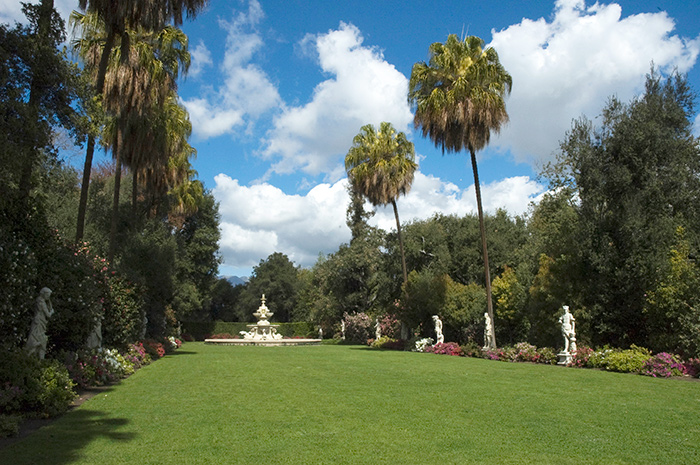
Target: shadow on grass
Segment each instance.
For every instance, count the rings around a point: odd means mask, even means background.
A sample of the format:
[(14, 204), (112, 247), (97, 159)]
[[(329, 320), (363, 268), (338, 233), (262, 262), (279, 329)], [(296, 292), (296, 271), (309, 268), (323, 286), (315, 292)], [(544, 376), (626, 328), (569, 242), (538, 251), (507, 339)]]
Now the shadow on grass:
[(130, 422), (125, 418), (110, 418), (103, 412), (86, 409), (77, 409), (63, 416), (51, 424), (36, 431), (32, 434), (0, 450), (0, 462), (17, 465), (42, 463), (60, 465), (73, 463), (82, 457), (81, 451), (93, 441), (103, 438), (111, 442), (127, 442), (133, 440), (137, 437), (136, 433), (120, 430)]
[(191, 351), (187, 351), (178, 349), (178, 350), (175, 351), (166, 355), (170, 356), (187, 355), (193, 355), (197, 354), (197, 352)]

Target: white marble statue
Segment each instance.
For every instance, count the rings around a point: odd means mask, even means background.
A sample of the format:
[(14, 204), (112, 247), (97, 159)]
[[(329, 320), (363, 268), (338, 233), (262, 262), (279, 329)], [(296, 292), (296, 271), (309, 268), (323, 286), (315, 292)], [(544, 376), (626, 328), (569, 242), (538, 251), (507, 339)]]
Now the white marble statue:
[(98, 317), (96, 322), (87, 340), (86, 345), (88, 349), (97, 349), (102, 347), (102, 318)]
[(36, 300), (36, 309), (27, 341), (25, 345), (25, 350), (28, 354), (38, 356), (39, 359), (44, 359), (46, 351), (47, 339), (46, 330), (48, 319), (53, 315), (54, 311), (50, 300), (50, 296), (52, 292), (49, 288), (45, 287), (41, 289), (39, 297)]
[(436, 334), (436, 343), (444, 343), (444, 336), (442, 331), (443, 327), (443, 324), (438, 315), (434, 315), (433, 314), (432, 319), (434, 323), (434, 327)]
[(485, 323), (484, 336), (484, 345), (483, 349), (486, 350), (492, 348), (491, 344), (493, 333), (493, 323), (487, 311), (484, 314)]
[(341, 320), (341, 339), (344, 340), (346, 339), (345, 333), (346, 329), (345, 321), (343, 320)]
[(565, 353), (576, 352), (577, 348), (576, 347), (575, 320), (573, 316), (569, 311), (569, 306), (565, 305), (563, 306), (564, 314), (559, 318), (562, 334), (564, 338), (565, 347), (563, 352)]
[(322, 327), (319, 327), (319, 339), (323, 339), (323, 332)]
[(378, 317), (375, 320), (375, 340), (379, 340), (381, 337), (381, 328)]

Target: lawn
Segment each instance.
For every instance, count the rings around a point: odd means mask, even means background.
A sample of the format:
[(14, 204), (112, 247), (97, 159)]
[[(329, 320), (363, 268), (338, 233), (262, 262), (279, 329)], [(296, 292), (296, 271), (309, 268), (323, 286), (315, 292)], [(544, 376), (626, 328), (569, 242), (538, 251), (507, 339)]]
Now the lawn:
[(188, 343), (176, 353), (152, 364), (25, 439), (0, 450), (1, 464), (432, 464), (661, 464), (700, 463), (700, 385), (697, 381), (656, 379), (634, 375), (540, 365), (508, 363), (428, 354), (370, 350), (356, 346), (239, 347)]

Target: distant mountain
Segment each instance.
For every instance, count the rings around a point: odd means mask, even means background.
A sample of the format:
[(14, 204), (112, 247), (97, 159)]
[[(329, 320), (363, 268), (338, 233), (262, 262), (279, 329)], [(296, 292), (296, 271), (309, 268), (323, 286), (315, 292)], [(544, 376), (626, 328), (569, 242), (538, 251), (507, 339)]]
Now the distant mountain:
[(234, 286), (243, 285), (247, 284), (247, 283), (249, 279), (248, 277), (228, 276), (223, 276), (222, 278), (227, 280), (230, 284)]

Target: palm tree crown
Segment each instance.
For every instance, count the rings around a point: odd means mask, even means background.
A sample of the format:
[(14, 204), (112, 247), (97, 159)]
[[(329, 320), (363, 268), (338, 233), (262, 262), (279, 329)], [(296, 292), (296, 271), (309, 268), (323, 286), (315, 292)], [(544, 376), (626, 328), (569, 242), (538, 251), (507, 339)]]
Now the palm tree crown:
[(359, 191), (375, 206), (388, 204), (410, 191), (416, 167), (414, 147), (403, 132), (397, 132), (390, 123), (382, 122), (378, 131), (370, 124), (363, 126), (358, 134), (353, 138), (353, 145), (346, 156), (345, 165), (350, 180)]
[(419, 62), (414, 65), (409, 84), (409, 102), (416, 107), (414, 126), (422, 129), (423, 137), (427, 136), (439, 147), (449, 152), (457, 152), (465, 148), (473, 153), (488, 145), (491, 132), (498, 133), (502, 125), (508, 121), (504, 98), (512, 89), (512, 78), (500, 63), (497, 52), (491, 47), (484, 49), (484, 42), (480, 37), (470, 36), (461, 42), (455, 35), (449, 35), (445, 44), (437, 42), (431, 45), (429, 63)]

